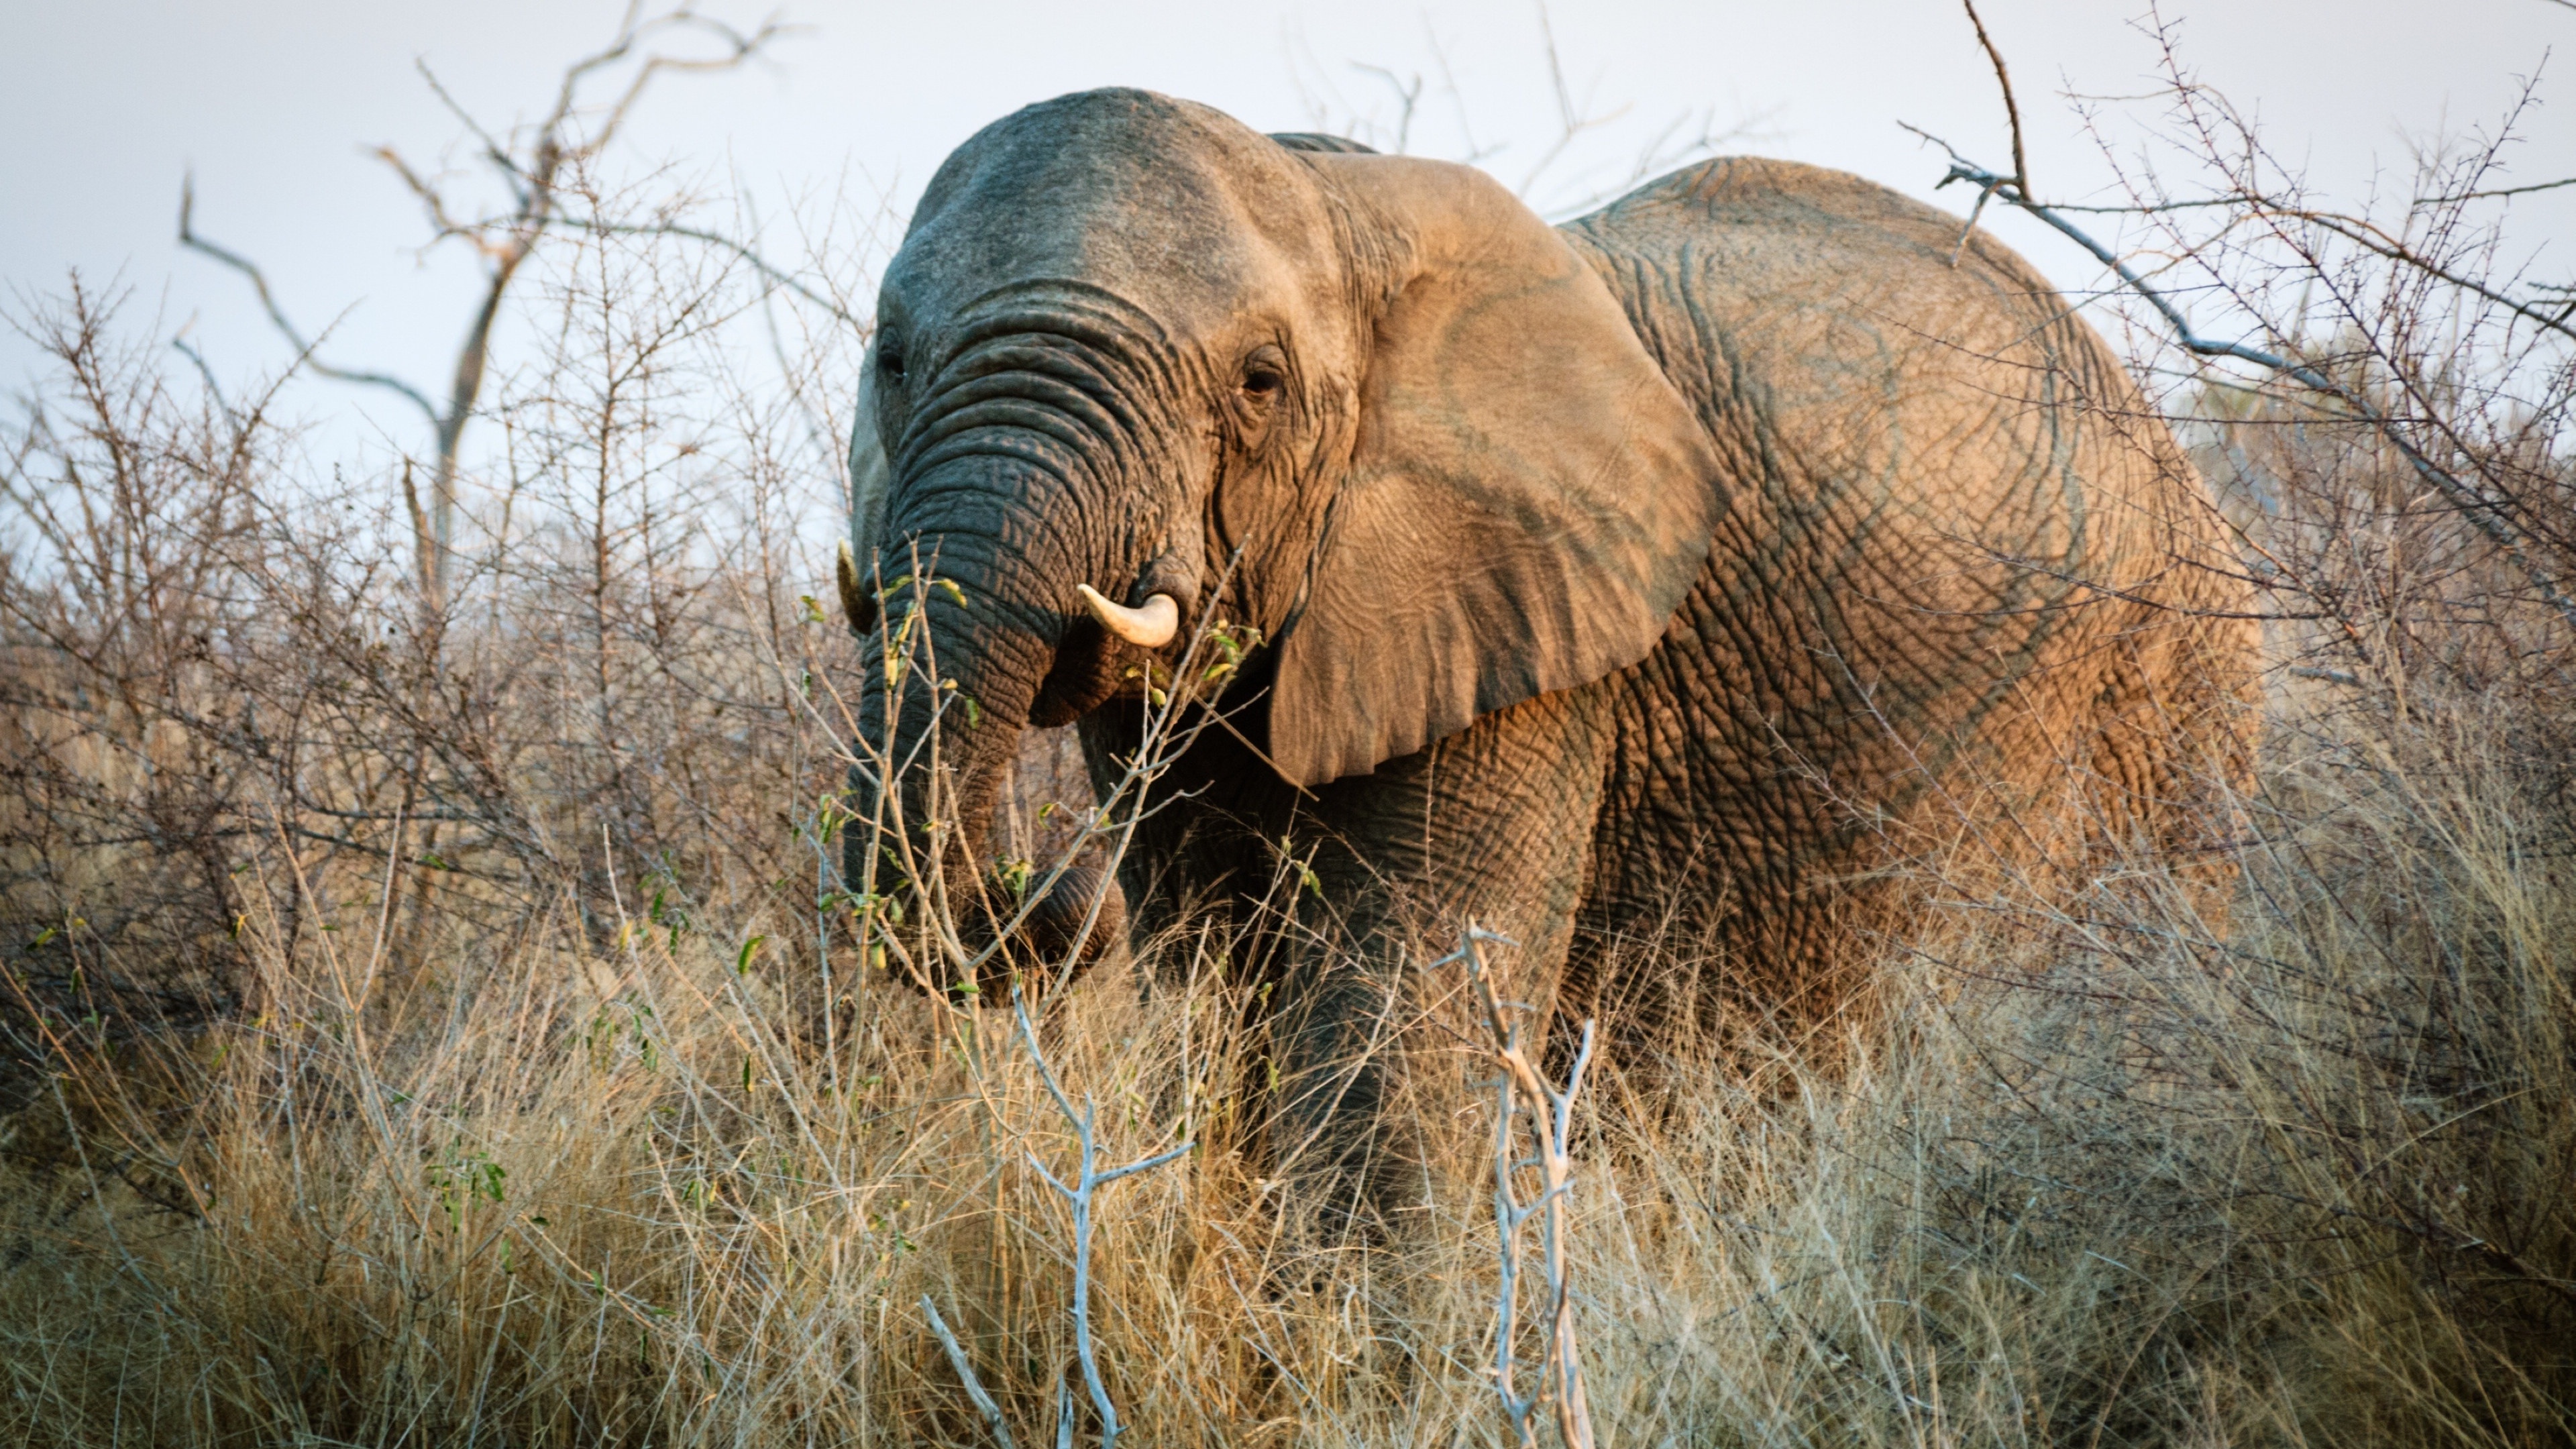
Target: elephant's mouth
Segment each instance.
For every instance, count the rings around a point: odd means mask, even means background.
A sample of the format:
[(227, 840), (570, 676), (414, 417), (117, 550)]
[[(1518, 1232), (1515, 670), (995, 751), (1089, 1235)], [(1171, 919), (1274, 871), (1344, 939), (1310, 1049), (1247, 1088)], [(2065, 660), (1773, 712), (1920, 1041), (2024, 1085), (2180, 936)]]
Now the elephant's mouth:
[[(1061, 871), (1051, 883), (1042, 878), (1029, 882), (1031, 897), (1013, 902), (1005, 888), (988, 890), (986, 901), (969, 913), (966, 932), (971, 950), (992, 947), (974, 981), (978, 998), (991, 1004), (1006, 1001), (1014, 984), (1032, 1000), (1082, 976), (1112, 953), (1125, 938), (1126, 905), (1115, 876), (1096, 866), (1074, 866)], [(1003, 887), (997, 877), (987, 887)]]
[(1140, 571), (1133, 586), (1123, 592), (1136, 603), (1120, 603), (1087, 581), (1075, 586), (1086, 612), (1070, 624), (1031, 710), (1030, 724), (1041, 729), (1070, 724), (1120, 696), (1143, 694), (1155, 656), (1169, 657), (1186, 639), (1195, 622), (1198, 593), (1194, 564), (1168, 552)]

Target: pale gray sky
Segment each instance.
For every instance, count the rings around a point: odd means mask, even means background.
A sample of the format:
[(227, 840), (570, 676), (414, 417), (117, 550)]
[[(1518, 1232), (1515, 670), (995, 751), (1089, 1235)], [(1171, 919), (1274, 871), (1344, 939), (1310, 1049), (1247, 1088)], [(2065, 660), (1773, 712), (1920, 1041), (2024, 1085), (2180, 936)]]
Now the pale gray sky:
[[(16, 294), (59, 288), (67, 266), (133, 286), (136, 321), (158, 310), (229, 374), (274, 368), (287, 357), (236, 277), (173, 246), (180, 177), (195, 168), (202, 230), (267, 263), (290, 310), (309, 328), (338, 317), (338, 359), (437, 381), (463, 328), (474, 279), (461, 250), (417, 255), (423, 225), (409, 196), (360, 146), (389, 141), (426, 160), (459, 133), (412, 69), (425, 59), (465, 104), (496, 125), (539, 111), (566, 59), (598, 45), (619, 11), (613, 0), (228, 0), (0, 0), (0, 281)], [(774, 204), (841, 185), (906, 204), (945, 153), (977, 127), (1032, 100), (1105, 83), (1142, 85), (1212, 103), (1263, 129), (1302, 128), (1355, 112), (1392, 116), (1391, 91), (1354, 62), (1429, 76), (1414, 150), (1456, 154), (1459, 107), (1440, 91), (1443, 55), (1478, 143), (1509, 143), (1485, 164), (1517, 185), (1556, 131), (1536, 5), (1358, 0), (936, 4), (803, 0), (783, 12), (806, 30), (779, 45), (768, 68), (707, 79), (674, 76), (639, 114), (626, 155), (739, 179)], [(1955, 0), (1557, 0), (1549, 15), (1572, 90), (1622, 118), (1592, 138), (1545, 202), (1582, 188), (1583, 163), (1614, 170), (1677, 116), (1767, 117), (1767, 136), (1739, 148), (1838, 166), (1928, 197), (1943, 163), (1895, 123), (1911, 120), (2000, 165), (2010, 156), (1992, 76)], [(2199, 75), (2262, 115), (2272, 144), (2330, 187), (2358, 195), (2379, 167), (2403, 187), (2409, 135), (2489, 123), (2553, 46), (2576, 41), (2576, 10), (2530, 0), (2164, 0)], [(2108, 175), (2061, 92), (2130, 96), (2154, 85), (2155, 49), (2139, 28), (2146, 0), (1986, 0), (1982, 12), (2015, 71), (2040, 190), (2080, 200)], [(2525, 183), (2576, 174), (2576, 107), (2553, 64), (2510, 178)], [(2085, 285), (2093, 269), (2024, 218), (1999, 218), (1995, 227), (2062, 283)], [(2576, 188), (2516, 203), (2511, 232), (2532, 247), (2576, 223)], [(418, 426), (382, 400), (308, 381), (298, 405), (315, 417), (362, 404), (391, 429)], [(17, 338), (0, 338), (0, 390), (19, 391), (36, 359)], [(2110, 104), (2114, 138), (2132, 143), (2153, 106)], [(706, 8), (749, 22), (767, 11), (710, 0)], [(2576, 261), (2543, 253), (2540, 275), (2576, 274)]]

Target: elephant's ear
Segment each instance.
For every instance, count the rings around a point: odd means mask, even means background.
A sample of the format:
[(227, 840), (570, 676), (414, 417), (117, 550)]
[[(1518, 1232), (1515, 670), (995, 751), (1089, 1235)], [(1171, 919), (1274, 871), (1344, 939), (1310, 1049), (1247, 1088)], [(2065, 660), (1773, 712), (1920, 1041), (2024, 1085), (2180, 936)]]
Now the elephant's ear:
[(1271, 753), (1285, 777), (1306, 785), (1366, 771), (1462, 729), (1478, 716), (1603, 677), (1646, 656), (1697, 574), (1726, 501), (1718, 457), (1690, 407), (1650, 358), (1606, 285), (1566, 241), (1490, 179), (1467, 167), (1396, 157), (1321, 154), (1308, 159), (1349, 198), (1356, 246), (1393, 259), (1370, 337), (1351, 462), (1338, 484), (1302, 606), (1283, 627), (1270, 721)]
[(874, 556), (883, 536), (891, 472), (881, 440), (874, 385), (877, 357), (872, 346), (863, 362), (848, 455), (850, 541), (840, 550), (837, 583), (847, 622), (855, 635), (864, 638), (874, 627), (878, 610)]

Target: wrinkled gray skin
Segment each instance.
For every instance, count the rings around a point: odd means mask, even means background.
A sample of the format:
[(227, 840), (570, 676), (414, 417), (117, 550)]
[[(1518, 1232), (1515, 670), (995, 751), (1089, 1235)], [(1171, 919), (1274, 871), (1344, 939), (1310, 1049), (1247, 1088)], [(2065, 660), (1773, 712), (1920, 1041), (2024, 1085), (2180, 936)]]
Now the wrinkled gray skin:
[[(1159, 589), (1200, 618), (1251, 622), (1271, 640), (1225, 697), (1245, 738), (1205, 734), (1162, 789), (1199, 792), (1146, 821), (1118, 875), (1141, 935), (1187, 900), (1242, 911), (1273, 884), (1283, 841), (1319, 878), (1296, 909), (1343, 950), (1281, 931), (1242, 965), (1271, 979), (1272, 1050), (1284, 1076), (1272, 1149), (1381, 1210), (1406, 1196), (1392, 1090), (1404, 961), (1446, 951), (1471, 916), (1524, 944), (1509, 964), (1523, 1000), (1710, 1022), (1734, 1003), (1831, 1011), (1842, 944), (1867, 923), (1885, 866), (1965, 827), (2049, 847), (2052, 820), (2089, 837), (2174, 831), (2192, 780), (2244, 771), (2250, 626), (2179, 611), (2240, 605), (2210, 546), (2207, 495), (2111, 355), (2024, 263), (1980, 234), (1952, 266), (1960, 222), (1846, 174), (1728, 158), (1677, 172), (1580, 221), (1551, 230), (1480, 172), (1306, 137), (1265, 137), (1204, 106), (1114, 89), (1047, 101), (987, 127), (939, 169), (886, 276), (853, 438), (859, 552), (893, 577), (917, 548), (964, 597), (926, 596), (941, 671), (981, 705), (975, 729), (942, 726), (957, 806), (952, 879), (980, 870), (998, 783), (1024, 728), (1077, 722), (1095, 779), (1112, 779), (1140, 731), (1134, 651), (1090, 620), (1077, 583), (1137, 605)], [(1679, 926), (1736, 964), (1725, 981), (1619, 976), (1620, 943)], [(927, 704), (918, 675), (894, 742), (901, 756)]]

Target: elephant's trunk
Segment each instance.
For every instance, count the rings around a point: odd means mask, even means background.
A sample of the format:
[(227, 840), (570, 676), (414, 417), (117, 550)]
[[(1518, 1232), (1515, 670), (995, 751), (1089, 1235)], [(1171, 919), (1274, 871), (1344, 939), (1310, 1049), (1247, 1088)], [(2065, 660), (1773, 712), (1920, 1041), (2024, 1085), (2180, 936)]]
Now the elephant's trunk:
[[(990, 460), (969, 460), (911, 490), (922, 505), (905, 521), (899, 556), (878, 555), (882, 606), (862, 646), (867, 671), (859, 698), (858, 761), (852, 771), (843, 868), (850, 887), (904, 900), (908, 913), (940, 912), (953, 930), (920, 933), (915, 983), (936, 991), (997, 987), (1014, 966), (1057, 965), (1104, 884), (1094, 871), (1069, 872), (1032, 908), (1009, 950), (994, 953), (971, 983), (938, 944), (947, 935), (971, 955), (983, 952), (1025, 903), (991, 870), (990, 831), (999, 796), (1071, 619), (1056, 597), (1073, 594), (1071, 567), (1050, 539), (1003, 536), (992, 500), (1028, 491), (1027, 478), (994, 477)], [(1123, 929), (1123, 912), (1112, 894), (1082, 945), (1086, 964)]]

